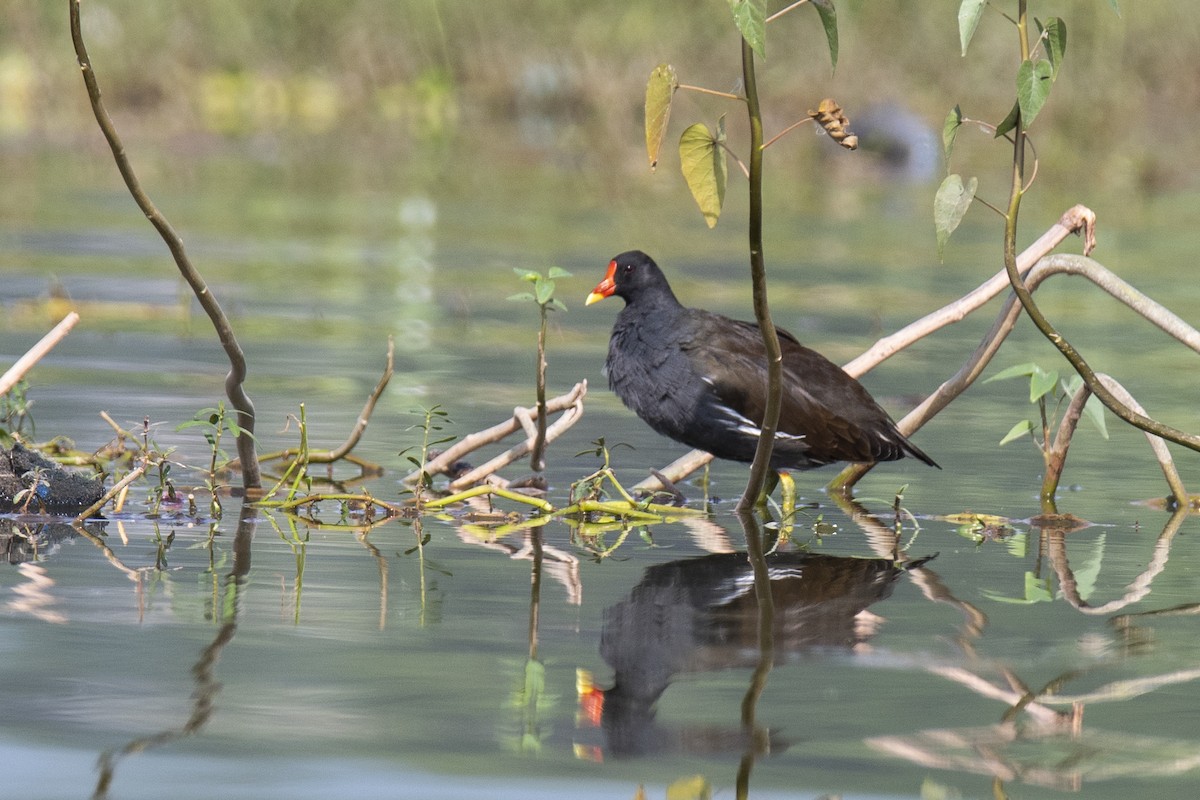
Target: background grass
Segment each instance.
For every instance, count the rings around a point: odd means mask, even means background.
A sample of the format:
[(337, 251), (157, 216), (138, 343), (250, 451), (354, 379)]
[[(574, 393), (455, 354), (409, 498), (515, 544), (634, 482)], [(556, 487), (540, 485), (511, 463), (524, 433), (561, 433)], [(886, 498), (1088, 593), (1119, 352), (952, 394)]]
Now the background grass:
[[(725, 3), (718, 0), (489, 0), (485, 3), (420, 0), (381, 3), (374, 0), (206, 0), (203, 4), (178, 0), (88, 0), (83, 7), (85, 33), (110, 106), (124, 132), (203, 147), (229, 140), (304, 138), (317, 146), (378, 148), (382, 158), (402, 157), (413, 143), (495, 147), (504, 159), (564, 159), (641, 170), (641, 102), (646, 76), (660, 60), (675, 64), (683, 81), (729, 91), (739, 77), (738, 43)], [(1200, 18), (1185, 3), (1154, 0), (1124, 2), (1120, 18), (1102, 0), (1032, 0), (1034, 16), (1062, 16), (1069, 33), (1064, 71), (1033, 131), (1043, 164), (1077, 187), (1153, 194), (1193, 186), (1200, 153), (1192, 128), (1200, 113)], [(1012, 104), (1016, 66), (1015, 31), (999, 12), (988, 9), (966, 59), (959, 54), (956, 1), (838, 0), (842, 56), (834, 74), (814, 11), (801, 8), (768, 29), (768, 58), (760, 77), (769, 133), (783, 127), (827, 95), (837, 97), (853, 119), (865, 109), (891, 103), (914, 112), (936, 131), (955, 102), (970, 116), (998, 122)], [(97, 139), (69, 40), (66, 2), (0, 1), (0, 158), (42, 145), (94, 146)], [(980, 135), (958, 145), (964, 171), (1007, 160)], [(732, 107), (691, 95), (679, 98), (679, 118), (713, 120)], [(1015, 7), (1013, 0), (994, 0), (997, 8)], [(804, 146), (779, 149), (804, 154)]]

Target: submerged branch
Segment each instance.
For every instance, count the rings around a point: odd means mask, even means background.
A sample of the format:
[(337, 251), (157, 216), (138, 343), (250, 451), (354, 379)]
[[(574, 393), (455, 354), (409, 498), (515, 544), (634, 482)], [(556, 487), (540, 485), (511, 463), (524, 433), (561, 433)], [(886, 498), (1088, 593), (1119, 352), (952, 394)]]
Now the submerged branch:
[(109, 145), (118, 169), (132, 197), (166, 244), (179, 270), (214, 326), (231, 366), (225, 382), (226, 393), (239, 415), (237, 443), (243, 474), (243, 485), (248, 494), (257, 494), (261, 487), (261, 479), (253, 438), (255, 417), (253, 404), (244, 389), (247, 367), (244, 355), (228, 320), (215, 297), (190, 261), (180, 237), (144, 191), (125, 152), (124, 146), (104, 105), (99, 85), (82, 36), (80, 20), (80, 0), (69, 0), (71, 34), (77, 58), (96, 120)]

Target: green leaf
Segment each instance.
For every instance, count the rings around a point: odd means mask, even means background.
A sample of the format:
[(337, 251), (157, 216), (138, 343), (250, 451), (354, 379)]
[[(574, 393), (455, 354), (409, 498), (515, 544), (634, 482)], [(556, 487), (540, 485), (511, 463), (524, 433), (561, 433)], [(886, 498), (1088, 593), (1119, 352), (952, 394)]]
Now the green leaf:
[(1035, 62), (1027, 60), (1022, 63), (1018, 71), (1017, 82), (1018, 101), (1022, 123), (1026, 129), (1030, 126), (1047, 99), (1051, 85), (1052, 66), (1048, 60), (1040, 59)]
[(727, 166), (724, 148), (718, 144), (719, 140), (703, 123), (697, 123), (686, 129), (680, 139), (679, 150), (682, 170), (686, 181), (709, 227), (715, 227), (721, 213), (727, 180)]
[(535, 287), (535, 300), (540, 305), (544, 305), (552, 298), (555, 288), (555, 282), (547, 279), (541, 279), (536, 282)]
[(965, 187), (959, 174), (950, 174), (942, 183), (937, 190), (934, 201), (934, 219), (937, 236), (939, 258), (942, 258), (945, 245), (953, 231), (957, 228), (974, 198), (978, 185), (978, 179), (972, 176)]
[(647, 83), (645, 99), (645, 133), (647, 150), (652, 172), (656, 169), (660, 147), (668, 126), (672, 100), (679, 83), (675, 69), (670, 64), (660, 64), (653, 70)]
[(1104, 412), (1104, 407), (1097, 396), (1093, 395), (1085, 402), (1083, 411), (1085, 416), (1092, 422), (1104, 439), (1109, 439), (1106, 424), (1106, 418)]
[(525, 292), (512, 295), (506, 299), (510, 301), (536, 301), (536, 299), (532, 293)]
[(1067, 43), (1067, 33), (1065, 22), (1060, 18), (1054, 17), (1047, 20), (1044, 25), (1041, 21), (1037, 22), (1040, 31), (1045, 40), (1045, 52), (1052, 66), (1051, 80), (1055, 80), (1061, 67)]
[(1110, 6), (1119, 18), (1121, 15), (1118, 0), (1108, 0)]
[(960, 106), (956, 105), (949, 113), (946, 118), (944, 123), (942, 136), (945, 158), (949, 161), (957, 133), (963, 122)]
[(1015, 128), (1020, 114), (1020, 104), (1015, 102), (1006, 118), (996, 127), (995, 138), (1000, 138)]
[(556, 279), (572, 277), (571, 273), (563, 269), (556, 266), (551, 266), (548, 271), (547, 276), (552, 279)]
[(975, 32), (984, 10), (987, 4), (987, 0), (962, 0), (958, 13), (958, 20), (962, 55), (965, 56), (970, 42)]
[(556, 309), (560, 310), (564, 312), (568, 311), (567, 306), (561, 301), (556, 298), (552, 298), (549, 304), (550, 308)]
[(1036, 402), (1047, 394), (1051, 394), (1058, 384), (1059, 378), (1058, 372), (1055, 370), (1046, 371), (1039, 368), (1030, 377), (1030, 403)]
[(743, 37), (757, 55), (761, 58), (765, 58), (765, 36), (766, 0), (728, 0), (736, 24)]
[(542, 276), (538, 272), (522, 268), (513, 268), (513, 272), (523, 280), (534, 282)]
[(1002, 446), (1010, 442), (1020, 438), (1028, 434), (1031, 434), (1033, 426), (1031, 420), (1025, 419), (1014, 425), (1004, 437), (998, 442)]
[(839, 40), (838, 34), (836, 9), (832, 0), (812, 0), (812, 4), (816, 9), (825, 32), (830, 52), (832, 69), (836, 70), (838, 58)]
[(1027, 362), (1007, 368), (985, 380), (984, 383), (1014, 378), (1015, 377), (1028, 377), (1041, 369), (1035, 362)]

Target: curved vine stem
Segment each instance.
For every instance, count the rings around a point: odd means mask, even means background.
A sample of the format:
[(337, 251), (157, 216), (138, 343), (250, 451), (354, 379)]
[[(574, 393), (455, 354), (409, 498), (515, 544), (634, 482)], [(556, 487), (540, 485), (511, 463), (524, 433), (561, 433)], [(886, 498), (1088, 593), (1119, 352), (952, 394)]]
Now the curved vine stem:
[(768, 305), (762, 230), (763, 203), (762, 190), (763, 129), (761, 111), (757, 90), (753, 51), (749, 43), (742, 37), (742, 58), (747, 108), (750, 128), (749, 183), (749, 222), (748, 231), (754, 311), (762, 336), (766, 354), (768, 379), (767, 398), (759, 439), (746, 488), (737, 506), (738, 512), (745, 512), (757, 503), (767, 483), (771, 456), (781, 408), (782, 376), (782, 357), (779, 343)]
[(261, 478), (253, 437), (255, 417), (253, 403), (244, 389), (247, 367), (244, 355), (226, 316), (202, 277), (191, 263), (180, 237), (144, 191), (125, 152), (124, 146), (104, 105), (99, 85), (82, 36), (80, 20), (80, 0), (69, 0), (70, 28), (75, 51), (96, 120), (109, 145), (118, 169), (132, 197), (166, 244), (179, 270), (212, 322), (231, 365), (224, 385), (232, 406), (239, 413), (237, 445), (243, 476), (243, 485), (248, 495), (261, 492)]
[[(1200, 452), (1200, 437), (1171, 427), (1139, 413), (1120, 401), (1097, 376), (1095, 372), (1073, 345), (1058, 331), (1038, 307), (1018, 271), (1016, 261), (1016, 245), (1017, 223), (1021, 200), (1026, 187), (1025, 169), (1026, 132), (1024, 122), (1019, 113), (1013, 139), (1014, 148), (1011, 195), (1005, 224), (1004, 245), (1004, 262), (1011, 286), (1026, 313), (1044, 337), (1058, 349), (1084, 381), (1090, 391), (1098, 397), (1104, 406), (1125, 422), (1151, 434)], [(1020, 0), (1018, 8), (1018, 29), (1022, 58), (1029, 59), (1026, 0)]]

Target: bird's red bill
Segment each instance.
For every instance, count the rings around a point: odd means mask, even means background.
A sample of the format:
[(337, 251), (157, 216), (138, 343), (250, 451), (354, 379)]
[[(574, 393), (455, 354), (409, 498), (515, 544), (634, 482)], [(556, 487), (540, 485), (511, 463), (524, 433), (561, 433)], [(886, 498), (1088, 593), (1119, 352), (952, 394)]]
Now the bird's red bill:
[(604, 278), (592, 291), (586, 298), (585, 305), (589, 305), (599, 301), (612, 295), (616, 291), (615, 278), (615, 274), (617, 267), (617, 263), (615, 259), (610, 263), (606, 274)]

